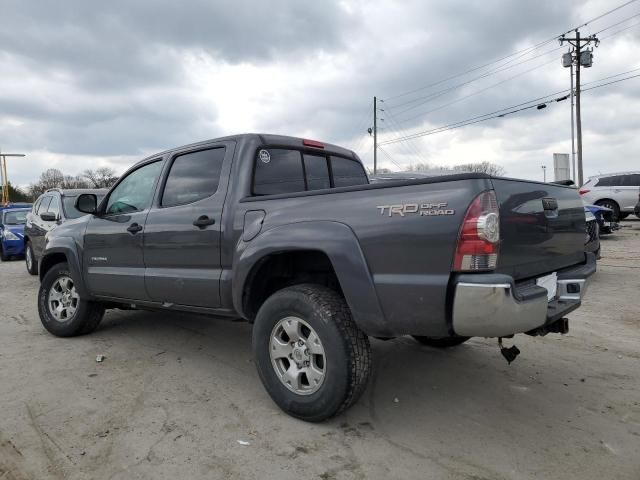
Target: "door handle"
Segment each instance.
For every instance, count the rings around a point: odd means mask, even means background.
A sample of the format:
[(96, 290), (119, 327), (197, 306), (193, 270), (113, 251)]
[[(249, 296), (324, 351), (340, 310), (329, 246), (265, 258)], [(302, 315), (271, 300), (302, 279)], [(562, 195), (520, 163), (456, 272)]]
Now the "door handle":
[(215, 219), (211, 218), (206, 215), (203, 215), (199, 217), (193, 222), (193, 225), (199, 227), (197, 228), (203, 229), (210, 225), (216, 224), (215, 223)]
[(143, 230), (143, 227), (137, 223), (132, 223), (126, 230), (132, 234), (135, 234)]

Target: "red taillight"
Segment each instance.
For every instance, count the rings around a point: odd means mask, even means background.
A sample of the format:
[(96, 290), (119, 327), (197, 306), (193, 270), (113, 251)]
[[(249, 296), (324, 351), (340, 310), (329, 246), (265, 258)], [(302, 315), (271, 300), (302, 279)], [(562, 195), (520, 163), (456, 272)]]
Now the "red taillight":
[(303, 139), (303, 145), (306, 146), (317, 148), (324, 148), (324, 144), (318, 141), (306, 139)]
[(587, 189), (580, 189), (578, 193), (580, 194), (578, 195), (583, 195), (591, 191)]
[(485, 191), (476, 197), (467, 210), (459, 234), (454, 260), (454, 270), (459, 272), (468, 271), (492, 270), (496, 268), (500, 238), (499, 221), (499, 212), (495, 191)]

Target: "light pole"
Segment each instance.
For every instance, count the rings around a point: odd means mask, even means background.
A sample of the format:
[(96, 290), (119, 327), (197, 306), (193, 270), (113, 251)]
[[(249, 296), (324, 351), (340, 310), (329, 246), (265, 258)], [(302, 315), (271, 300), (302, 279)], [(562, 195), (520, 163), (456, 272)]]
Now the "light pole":
[(543, 173), (543, 182), (547, 183), (546, 182), (546, 166), (544, 165), (541, 166)]

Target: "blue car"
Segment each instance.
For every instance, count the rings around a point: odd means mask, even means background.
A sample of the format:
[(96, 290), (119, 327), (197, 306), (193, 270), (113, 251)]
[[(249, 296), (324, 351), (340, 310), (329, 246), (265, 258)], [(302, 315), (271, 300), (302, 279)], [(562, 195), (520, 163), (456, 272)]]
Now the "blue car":
[(31, 209), (28, 205), (14, 205), (7, 207), (0, 207), (0, 260), (5, 261), (13, 256), (20, 256), (24, 254), (24, 228), (27, 216)]

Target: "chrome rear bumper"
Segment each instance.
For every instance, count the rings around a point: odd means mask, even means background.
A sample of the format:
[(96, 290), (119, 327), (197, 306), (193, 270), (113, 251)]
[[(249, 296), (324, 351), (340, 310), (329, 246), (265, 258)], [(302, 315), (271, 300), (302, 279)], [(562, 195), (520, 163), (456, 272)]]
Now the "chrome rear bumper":
[(594, 255), (589, 253), (585, 264), (558, 272), (557, 296), (549, 302), (546, 289), (535, 285), (517, 289), (514, 280), (510, 276), (498, 274), (460, 275), (455, 286), (452, 315), (452, 326), (456, 335), (465, 336), (497, 337), (530, 331), (556, 320), (579, 307), (587, 288), (589, 278), (596, 270)]

